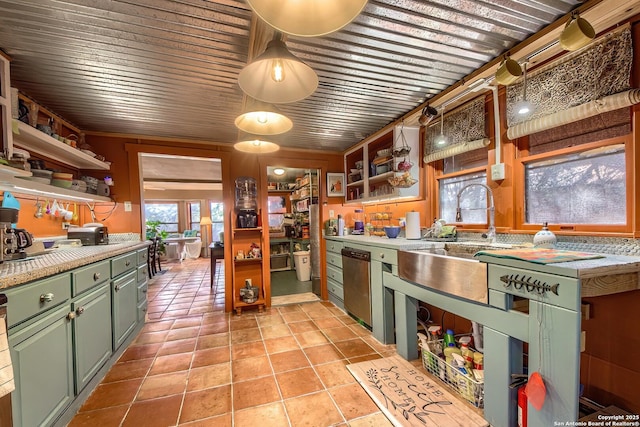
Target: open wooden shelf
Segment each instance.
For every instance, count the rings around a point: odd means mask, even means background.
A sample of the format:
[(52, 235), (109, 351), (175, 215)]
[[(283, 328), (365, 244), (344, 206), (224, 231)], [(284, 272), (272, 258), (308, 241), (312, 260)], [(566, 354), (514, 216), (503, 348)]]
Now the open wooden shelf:
[(36, 153), (51, 159), (78, 169), (103, 170), (110, 170), (110, 165), (62, 142), (36, 129), (21, 121), (17, 121), (19, 134), (13, 134), (13, 144), (27, 150), (31, 153)]

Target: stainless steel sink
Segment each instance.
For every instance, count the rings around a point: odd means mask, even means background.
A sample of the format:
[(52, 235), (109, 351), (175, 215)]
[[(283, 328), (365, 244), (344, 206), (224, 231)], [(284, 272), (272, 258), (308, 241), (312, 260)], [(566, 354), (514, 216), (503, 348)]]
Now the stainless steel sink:
[(416, 251), (399, 251), (398, 258), (398, 273), (401, 278), (432, 289), (482, 303), (488, 303), (487, 269), (487, 265), (474, 259), (465, 258), (447, 255), (442, 255), (428, 251), (414, 250)]
[(474, 254), (479, 251), (484, 250), (508, 249), (522, 246), (508, 244), (492, 243), (485, 241), (458, 241), (444, 243), (444, 250), (440, 249), (399, 251), (398, 262), (398, 273), (401, 278), (432, 289), (482, 303), (488, 303), (487, 265), (475, 259)]

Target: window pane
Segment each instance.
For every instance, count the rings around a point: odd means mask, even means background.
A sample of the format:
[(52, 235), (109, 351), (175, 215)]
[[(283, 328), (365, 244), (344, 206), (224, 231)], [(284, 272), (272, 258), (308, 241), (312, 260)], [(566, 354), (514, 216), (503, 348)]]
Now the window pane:
[(485, 149), (478, 149), (443, 159), (443, 173), (446, 174), (454, 173), (468, 169), (486, 166), (488, 162), (488, 151)]
[(624, 145), (604, 147), (604, 154), (600, 148), (596, 153), (602, 154), (590, 155), (586, 152), (551, 160), (530, 163), (525, 166), (525, 195), (526, 223), (533, 223), (576, 224), (626, 224), (626, 175)]
[(212, 221), (216, 222), (220, 221), (221, 223), (224, 219), (224, 207), (223, 203), (211, 203), (210, 206), (211, 215)]
[[(473, 174), (441, 179), (439, 181), (439, 194), (440, 218), (444, 219), (447, 223), (455, 223), (456, 210), (457, 206), (457, 196), (459, 191), (466, 186), (473, 183), (486, 184), (486, 173), (477, 173)], [(473, 224), (487, 224), (487, 207), (486, 188), (479, 186), (474, 186), (465, 190), (460, 200), (461, 211), (463, 219), (460, 223)]]
[(212, 223), (211, 230), (212, 236), (210, 236), (212, 242), (216, 242), (220, 241), (219, 233), (224, 231), (224, 207), (223, 203), (218, 203), (210, 202), (210, 208)]
[(191, 222), (193, 223), (198, 222), (199, 224), (200, 218), (200, 203), (194, 202), (190, 202), (189, 204), (190, 208), (190, 212)]
[(201, 231), (200, 224), (200, 202), (189, 202), (189, 214), (190, 216), (189, 229), (194, 230)]
[(178, 232), (178, 203), (145, 203), (145, 219), (148, 221), (159, 221), (160, 223), (159, 229), (172, 233)]

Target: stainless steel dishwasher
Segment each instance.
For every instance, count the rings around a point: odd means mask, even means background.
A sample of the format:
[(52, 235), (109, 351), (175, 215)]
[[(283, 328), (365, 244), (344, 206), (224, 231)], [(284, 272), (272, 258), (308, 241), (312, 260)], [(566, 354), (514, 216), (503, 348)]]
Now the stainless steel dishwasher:
[(346, 311), (370, 327), (371, 325), (371, 300), (370, 277), (370, 264), (371, 256), (370, 252), (360, 250), (352, 248), (344, 247), (342, 251), (344, 306)]

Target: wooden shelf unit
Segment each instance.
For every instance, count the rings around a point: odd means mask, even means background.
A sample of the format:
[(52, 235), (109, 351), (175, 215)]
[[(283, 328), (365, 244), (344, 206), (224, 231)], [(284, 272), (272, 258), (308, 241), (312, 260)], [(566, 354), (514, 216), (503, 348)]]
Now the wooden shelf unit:
[[(261, 249), (264, 253), (263, 227), (257, 227), (253, 228), (233, 228), (232, 251), (233, 258), (232, 269), (233, 308), (239, 316), (245, 308), (257, 307), (261, 313), (266, 305), (266, 300), (263, 274), (265, 260), (263, 252), (261, 258), (249, 258), (237, 259), (238, 251), (242, 250), (246, 256), (250, 253), (251, 243), (256, 243)], [(251, 281), (251, 286), (257, 287), (259, 294), (258, 299), (252, 303), (247, 303), (242, 300), (240, 296), (240, 289), (245, 287), (246, 280)]]

